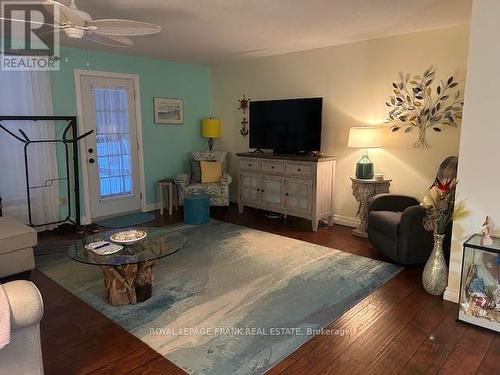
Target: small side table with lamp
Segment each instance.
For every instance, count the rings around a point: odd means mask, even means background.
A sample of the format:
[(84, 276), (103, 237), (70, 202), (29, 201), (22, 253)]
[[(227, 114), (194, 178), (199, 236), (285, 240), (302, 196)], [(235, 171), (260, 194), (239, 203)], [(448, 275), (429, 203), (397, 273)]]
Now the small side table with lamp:
[(359, 204), (357, 215), (359, 215), (360, 221), (358, 228), (354, 229), (352, 233), (357, 236), (363, 237), (367, 237), (367, 231), (368, 227), (367, 222), (368, 206), (372, 197), (378, 194), (389, 192), (391, 180), (384, 179), (382, 175), (375, 175), (373, 164), (368, 155), (368, 149), (382, 147), (382, 140), (380, 128), (369, 126), (363, 127), (355, 127), (351, 128), (349, 134), (348, 147), (353, 148), (360, 148), (364, 149), (361, 159), (357, 162), (355, 172), (355, 177), (351, 177), (353, 194)]
[(221, 123), (220, 119), (211, 117), (202, 119), (202, 137), (208, 138), (208, 144), (210, 152), (213, 148), (214, 138), (220, 138), (221, 134)]

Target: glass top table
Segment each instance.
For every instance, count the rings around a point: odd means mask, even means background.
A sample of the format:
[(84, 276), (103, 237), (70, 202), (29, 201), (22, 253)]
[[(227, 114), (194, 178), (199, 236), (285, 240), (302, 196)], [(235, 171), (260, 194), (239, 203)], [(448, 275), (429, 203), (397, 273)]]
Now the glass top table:
[[(112, 305), (121, 305), (134, 304), (148, 300), (152, 296), (153, 269), (156, 260), (172, 255), (184, 247), (187, 241), (186, 237), (182, 234), (167, 228), (147, 227), (119, 229), (95, 234), (76, 241), (69, 247), (68, 252), (69, 257), (76, 261), (87, 264), (100, 266), (104, 275), (104, 284), (108, 303)], [(106, 255), (99, 255), (85, 248), (87, 244), (99, 241), (107, 241), (115, 243), (109, 239), (112, 234), (129, 229), (141, 230), (147, 233), (146, 238), (130, 244), (119, 243), (124, 247), (119, 252)]]
[(147, 235), (145, 238), (134, 243), (128, 244), (119, 243), (124, 248), (116, 253), (105, 255), (99, 255), (85, 248), (87, 244), (103, 240), (109, 242), (116, 243), (110, 240), (110, 236), (115, 233), (123, 231), (128, 229), (118, 229), (87, 236), (80, 240), (75, 241), (70, 247), (67, 254), (73, 259), (79, 262), (89, 264), (104, 266), (116, 266), (139, 263), (156, 260), (171, 255), (181, 249), (185, 244), (187, 240), (183, 234), (172, 231), (166, 228), (148, 227), (140, 227), (132, 229), (145, 231)]

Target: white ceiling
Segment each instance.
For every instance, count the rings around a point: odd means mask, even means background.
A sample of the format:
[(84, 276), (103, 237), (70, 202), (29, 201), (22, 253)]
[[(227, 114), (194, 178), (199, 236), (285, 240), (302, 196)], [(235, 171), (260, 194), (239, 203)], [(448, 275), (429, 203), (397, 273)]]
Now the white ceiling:
[[(137, 45), (125, 51), (120, 48), (100, 47), (88, 43), (88, 48), (149, 56), (163, 59), (202, 63), (211, 63), (243, 58), (274, 55), (424, 30), (441, 28), (470, 22), (471, 0), (76, 0), (77, 6), (90, 13), (93, 18), (125, 18), (157, 23), (163, 27), (161, 34), (132, 38)], [(82, 46), (81, 41), (72, 44)]]

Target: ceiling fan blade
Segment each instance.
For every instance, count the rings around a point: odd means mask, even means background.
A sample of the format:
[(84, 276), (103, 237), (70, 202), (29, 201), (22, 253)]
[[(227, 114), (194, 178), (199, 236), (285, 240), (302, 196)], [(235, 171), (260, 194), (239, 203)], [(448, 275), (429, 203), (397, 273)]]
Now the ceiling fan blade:
[(134, 44), (132, 40), (126, 37), (122, 36), (115, 36), (101, 35), (97, 33), (90, 32), (85, 35), (84, 39), (86, 39), (99, 44), (116, 47), (124, 47), (124, 48), (133, 46)]
[(57, 1), (53, 0), (45, 0), (55, 6), (59, 8), (59, 22), (62, 24), (67, 24), (69, 23), (73, 25), (79, 26), (83, 26), (87, 20), (81, 16), (78, 10), (73, 9)]
[(42, 25), (48, 26), (59, 29), (61, 26), (53, 24), (46, 23), (42, 22), (36, 21), (31, 20), (29, 21), (22, 19), (7, 18), (3, 17), (0, 16), (0, 20), (11, 22), (28, 23), (35, 25), (39, 25), (44, 26)]
[(149, 35), (161, 32), (161, 26), (154, 24), (139, 21), (116, 19), (101, 19), (99, 20), (94, 20), (87, 22), (87, 26), (93, 26), (97, 27), (96, 33), (105, 35), (126, 36), (134, 36)]

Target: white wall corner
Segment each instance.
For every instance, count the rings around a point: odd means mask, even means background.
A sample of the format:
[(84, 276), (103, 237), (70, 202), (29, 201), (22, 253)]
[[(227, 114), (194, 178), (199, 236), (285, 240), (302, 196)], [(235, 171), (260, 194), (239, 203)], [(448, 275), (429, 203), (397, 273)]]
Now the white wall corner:
[(449, 287), (447, 287), (444, 293), (443, 298), (444, 300), (449, 301), (454, 303), (458, 303), (459, 301), (459, 291), (456, 290)]
[(356, 228), (358, 227), (360, 223), (359, 219), (351, 217), (348, 217), (334, 214), (334, 223), (340, 225)]

